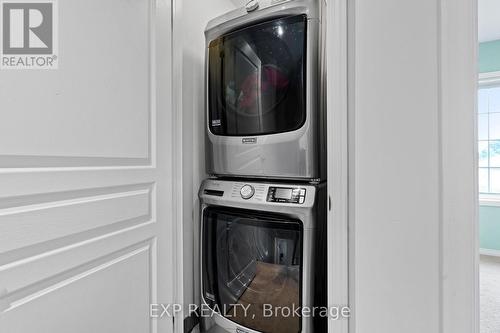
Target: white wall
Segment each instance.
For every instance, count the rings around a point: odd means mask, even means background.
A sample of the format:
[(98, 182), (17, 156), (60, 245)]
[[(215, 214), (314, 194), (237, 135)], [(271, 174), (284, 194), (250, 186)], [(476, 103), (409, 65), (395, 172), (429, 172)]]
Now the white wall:
[(353, 131), (352, 135), (353, 163), (350, 169), (353, 173), (353, 215), (354, 285), (355, 327), (357, 333), (422, 332), (431, 333), (439, 331), (439, 149), (438, 116), (438, 49), (437, 6), (434, 0), (411, 1), (391, 0), (375, 1), (357, 0), (355, 11), (355, 46)]
[[(475, 179), (474, 164), (474, 96), (473, 81), (475, 48), (471, 32), (458, 38), (453, 29), (463, 26), (462, 33), (472, 31), (473, 1), (356, 0), (350, 3), (350, 120), (350, 158), (351, 302), (355, 309), (350, 332), (363, 333), (400, 333), (473, 332), (474, 258), (473, 242), (475, 217), (474, 212)], [(458, 244), (463, 244), (459, 259), (450, 251), (458, 248)], [(443, 104), (443, 97), (448, 97), (451, 103)], [(456, 43), (447, 50), (447, 41)], [(461, 60), (449, 64), (453, 57)], [(454, 319), (461, 325), (450, 325)], [(453, 102), (459, 95), (461, 103)]]

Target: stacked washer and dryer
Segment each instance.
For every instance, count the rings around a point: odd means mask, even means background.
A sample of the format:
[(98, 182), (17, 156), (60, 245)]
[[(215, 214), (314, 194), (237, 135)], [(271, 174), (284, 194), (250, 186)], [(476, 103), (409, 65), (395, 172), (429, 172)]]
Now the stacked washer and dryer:
[(207, 49), (206, 58), (206, 154), (208, 179), (203, 182), (199, 193), (201, 205), (201, 307), (213, 309), (216, 315), (201, 318), (201, 331), (206, 332), (326, 333), (326, 321), (317, 310), (314, 317), (307, 311), (317, 307), (326, 307), (326, 145), (325, 110), (321, 91), (323, 74), (321, 43), (322, 30), (320, 0), (253, 0), (247, 6), (212, 20), (206, 30)]

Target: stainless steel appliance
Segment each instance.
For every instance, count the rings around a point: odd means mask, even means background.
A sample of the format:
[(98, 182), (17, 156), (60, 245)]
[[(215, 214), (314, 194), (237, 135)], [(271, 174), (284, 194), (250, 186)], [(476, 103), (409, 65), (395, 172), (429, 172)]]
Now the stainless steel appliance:
[(263, 0), (251, 2), (247, 9), (242, 8), (210, 21), (206, 29), (206, 91), (207, 95), (206, 126), (207, 139), (206, 150), (207, 173), (213, 175), (276, 179), (302, 179), (317, 181), (325, 178), (325, 159), (326, 155), (325, 114), (321, 99), (322, 80), (324, 71), (321, 65), (321, 20), (318, 0)]
[(325, 223), (326, 201), (324, 184), (315, 186), (284, 183), (265, 183), (209, 179), (202, 184), (200, 191), (202, 224), (201, 241), (201, 281), (202, 307), (208, 307), (216, 312), (212, 317), (201, 317), (202, 332), (265, 332), (269, 333), (326, 332), (326, 319), (319, 316), (297, 315), (280, 309), (312, 308), (326, 305), (326, 227)]

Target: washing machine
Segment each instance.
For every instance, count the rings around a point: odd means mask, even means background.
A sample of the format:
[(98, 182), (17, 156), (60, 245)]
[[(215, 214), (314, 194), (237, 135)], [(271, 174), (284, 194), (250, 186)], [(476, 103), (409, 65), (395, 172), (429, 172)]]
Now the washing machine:
[(201, 202), (201, 231), (200, 235), (201, 279), (201, 332), (224, 333), (230, 332), (251, 333), (264, 332), (269, 333), (326, 332), (326, 320), (318, 311), (309, 314), (307, 309), (326, 307), (327, 286), (326, 281), (326, 193), (324, 184), (317, 185), (285, 183), (250, 182), (234, 180), (207, 179), (201, 186), (199, 194)]
[(241, 8), (210, 21), (206, 29), (206, 164), (208, 175), (253, 178), (308, 180), (314, 182), (325, 180), (326, 132), (325, 110), (321, 92), (325, 76), (322, 64), (322, 25), (320, 5), (323, 1), (313, 0), (262, 0), (250, 2), (248, 8)]

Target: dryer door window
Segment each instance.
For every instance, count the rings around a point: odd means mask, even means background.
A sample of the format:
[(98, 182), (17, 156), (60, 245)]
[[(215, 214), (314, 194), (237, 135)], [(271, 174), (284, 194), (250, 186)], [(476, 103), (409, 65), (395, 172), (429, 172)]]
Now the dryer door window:
[(291, 313), (285, 317), (281, 312), (267, 318), (265, 309), (289, 308), (291, 312), (301, 306), (302, 244), (302, 226), (301, 222), (274, 215), (263, 215), (257, 212), (209, 207), (204, 211), (203, 224), (203, 296), (208, 305), (221, 315), (245, 327), (264, 332), (279, 333), (290, 333), (301, 332), (301, 318)]
[(300, 128), (304, 124), (306, 116), (305, 98), (306, 42), (306, 16), (303, 15), (278, 19), (241, 29), (214, 40), (209, 45), (209, 128), (215, 135), (239, 136), (262, 135), (290, 131)]

